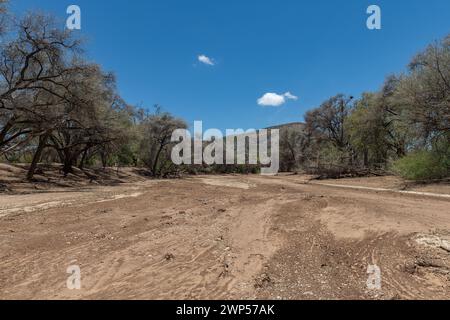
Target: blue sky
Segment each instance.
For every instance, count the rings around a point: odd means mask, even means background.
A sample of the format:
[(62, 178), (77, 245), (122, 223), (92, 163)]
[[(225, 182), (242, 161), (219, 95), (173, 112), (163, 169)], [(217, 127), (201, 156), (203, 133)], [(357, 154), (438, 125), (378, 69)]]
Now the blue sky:
[[(205, 128), (260, 128), (288, 122), (302, 121), (304, 113), (332, 95), (343, 93), (358, 96), (363, 92), (380, 88), (386, 75), (404, 71), (412, 56), (428, 44), (450, 33), (450, 0), (310, 0), (137, 0), (131, 1), (107, 0), (10, 0), (12, 11), (20, 14), (28, 10), (39, 9), (57, 14), (63, 24), (67, 17), (66, 8), (72, 4), (80, 5), (82, 12), (82, 30), (78, 31), (86, 40), (85, 46), (89, 58), (101, 64), (103, 68), (116, 74), (121, 95), (130, 103), (143, 106), (162, 105), (164, 109), (184, 118), (192, 125), (194, 120), (203, 120)], [(289, 92), (299, 99), (287, 99), (284, 105), (277, 107), (261, 107), (256, 101), (269, 92), (280, 94)], [(382, 30), (371, 31), (366, 28), (366, 8), (373, 3), (382, 8)], [(213, 66), (198, 62), (199, 54), (213, 59)]]

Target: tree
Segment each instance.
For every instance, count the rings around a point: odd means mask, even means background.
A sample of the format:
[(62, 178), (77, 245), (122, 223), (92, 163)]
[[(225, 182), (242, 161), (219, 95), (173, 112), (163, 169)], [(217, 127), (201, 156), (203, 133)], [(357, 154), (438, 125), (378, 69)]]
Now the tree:
[(327, 100), (318, 108), (307, 113), (305, 117), (307, 129), (315, 134), (316, 139), (319, 141), (324, 139), (332, 142), (338, 149), (343, 150), (347, 148), (348, 144), (348, 137), (345, 131), (345, 120), (350, 111), (351, 107), (350, 103), (353, 99), (353, 97), (345, 97), (342, 93)]
[(401, 103), (405, 118), (409, 125), (415, 127), (418, 139), (422, 140), (423, 145), (429, 144), (433, 140), (439, 139), (442, 135), (447, 135), (450, 130), (450, 36), (447, 36), (445, 39), (430, 46), (424, 51), (418, 54), (409, 65), (409, 73), (401, 78), (397, 97)]
[(308, 146), (309, 138), (305, 131), (304, 124), (292, 124), (284, 126), (280, 130), (280, 167), (281, 171), (289, 172), (298, 169), (303, 165), (304, 165), (307, 159), (306, 150)]
[(5, 43), (0, 46), (0, 104), (0, 153), (8, 152), (29, 142), (33, 139), (46, 134), (47, 128), (43, 125), (46, 119), (41, 116), (48, 114), (52, 107), (68, 101), (68, 84), (63, 80), (66, 75), (78, 71), (77, 66), (68, 63), (79, 50), (79, 41), (73, 38), (69, 32), (64, 30), (58, 30), (54, 21), (51, 17), (42, 15), (29, 14), (14, 25), (17, 30), (17, 38)]
[[(49, 146), (57, 151), (63, 166), (63, 171), (65, 175), (71, 172), (74, 165), (79, 161), (81, 169), (88, 157), (106, 150), (113, 144), (124, 138), (121, 132), (122, 126), (119, 120), (120, 107), (121, 99), (115, 94), (115, 79), (111, 74), (103, 73), (98, 65), (85, 65), (83, 70), (71, 76), (71, 96), (68, 102), (64, 104), (64, 118), (60, 125), (54, 126), (49, 138)], [(89, 154), (91, 150), (95, 151)]]
[(342, 94), (339, 94), (327, 100), (318, 108), (308, 112), (305, 117), (306, 125), (306, 129), (310, 138), (309, 154), (313, 157), (312, 150), (316, 153), (316, 162), (315, 166), (318, 171), (323, 170), (324, 165), (326, 170), (335, 171), (340, 173), (352, 168), (356, 155), (350, 143), (345, 123), (352, 108), (353, 96), (347, 97)]
[(405, 155), (407, 138), (401, 122), (401, 118), (393, 103), (392, 97), (395, 90), (395, 78), (389, 77), (386, 82), (381, 91), (376, 93), (364, 93), (361, 99), (356, 102), (355, 107), (349, 115), (346, 124), (346, 130), (349, 135), (349, 140), (354, 150), (362, 156), (364, 168), (375, 167), (379, 168), (382, 164), (385, 169), (391, 156), (401, 157)]
[(140, 146), (140, 155), (142, 160), (149, 170), (151, 175), (155, 177), (160, 176), (164, 176), (171, 173), (171, 169), (173, 169), (173, 164), (170, 158), (171, 150), (170, 146), (174, 144), (171, 141), (172, 133), (178, 129), (186, 129), (187, 125), (184, 120), (178, 119), (166, 112), (162, 112), (158, 106), (155, 113), (145, 118), (141, 126), (142, 128), (142, 140)]

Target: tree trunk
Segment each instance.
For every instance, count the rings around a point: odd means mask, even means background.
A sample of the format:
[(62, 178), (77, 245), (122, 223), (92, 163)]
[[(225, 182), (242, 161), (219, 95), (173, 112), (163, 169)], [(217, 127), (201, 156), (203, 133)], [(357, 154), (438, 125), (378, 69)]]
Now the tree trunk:
[(367, 148), (365, 151), (364, 149), (364, 167), (367, 169), (369, 165), (368, 152)]
[(106, 169), (107, 165), (107, 157), (105, 152), (101, 152), (100, 157), (101, 155), (101, 160), (103, 168), (104, 169)]
[(36, 151), (33, 157), (33, 159), (27, 174), (27, 180), (32, 180), (36, 169), (39, 162), (41, 158), (42, 153), (44, 149), (48, 139), (49, 134), (45, 134), (39, 138), (39, 143)]
[(0, 133), (0, 145), (1, 147), (3, 143), (8, 132), (12, 127), (13, 125), (12, 120), (9, 120), (4, 126), (1, 132)]
[(406, 153), (403, 147), (399, 146), (397, 148), (397, 156), (400, 158), (404, 157), (406, 154)]
[(85, 161), (86, 159), (87, 154), (88, 150), (89, 149), (85, 149), (83, 153), (82, 157), (80, 161), (79, 168), (81, 170), (83, 170)]
[(66, 177), (70, 172), (71, 174), (73, 170), (72, 169), (74, 161), (75, 163), (76, 158), (71, 152), (66, 150), (64, 153), (63, 170), (64, 176)]
[(159, 149), (155, 157), (154, 163), (152, 169), (152, 174), (155, 178), (157, 175), (157, 167), (160, 155), (164, 147), (164, 144), (161, 144)]
[(72, 163), (73, 165), (72, 159), (73, 158), (69, 157), (64, 161), (63, 168), (63, 172), (65, 177), (70, 173), (72, 172)]

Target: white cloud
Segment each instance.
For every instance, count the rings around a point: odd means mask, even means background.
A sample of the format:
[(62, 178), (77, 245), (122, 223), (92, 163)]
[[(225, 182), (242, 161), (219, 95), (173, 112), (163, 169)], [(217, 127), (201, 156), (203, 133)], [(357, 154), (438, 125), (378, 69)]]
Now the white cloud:
[(298, 97), (294, 95), (289, 92), (288, 92), (284, 94), (285, 98), (291, 100), (298, 100)]
[(214, 66), (215, 64), (213, 60), (213, 59), (210, 58), (205, 55), (199, 55), (198, 57), (198, 61), (207, 65)]
[(277, 107), (282, 105), (284, 104), (286, 99), (285, 98), (283, 95), (279, 95), (275, 93), (267, 93), (262, 96), (262, 97), (258, 99), (258, 104), (261, 106), (273, 106)]
[(258, 105), (263, 106), (269, 106), (278, 107), (284, 104), (289, 100), (298, 100), (298, 97), (294, 95), (289, 92), (284, 93), (286, 94), (281, 95), (274, 93), (268, 93), (264, 94), (261, 98), (258, 99)]

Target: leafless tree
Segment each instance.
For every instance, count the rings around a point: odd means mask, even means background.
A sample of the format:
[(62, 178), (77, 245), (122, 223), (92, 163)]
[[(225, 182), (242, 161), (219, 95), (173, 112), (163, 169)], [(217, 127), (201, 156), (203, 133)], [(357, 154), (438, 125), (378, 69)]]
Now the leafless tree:
[(169, 172), (172, 167), (170, 159), (170, 146), (172, 145), (171, 138), (173, 131), (177, 129), (186, 129), (187, 127), (186, 123), (182, 120), (174, 117), (170, 114), (157, 109), (156, 113), (149, 116), (142, 122), (142, 130), (141, 155), (142, 160), (149, 169), (152, 176), (159, 176), (164, 175)]
[(345, 121), (351, 109), (350, 103), (353, 99), (353, 97), (345, 97), (342, 93), (329, 99), (318, 108), (311, 111), (306, 114), (305, 118), (307, 126), (307, 130), (313, 132), (318, 140), (325, 138), (331, 141), (335, 146), (341, 150), (344, 150), (348, 145), (348, 138), (345, 132)]
[(0, 153), (10, 151), (33, 138), (45, 135), (48, 129), (43, 122), (47, 120), (43, 115), (49, 114), (49, 109), (69, 100), (69, 85), (63, 78), (68, 74), (78, 71), (78, 67), (68, 62), (79, 52), (79, 41), (73, 38), (68, 31), (56, 29), (54, 20), (50, 16), (30, 14), (16, 23), (17, 37), (13, 40), (0, 45)]

